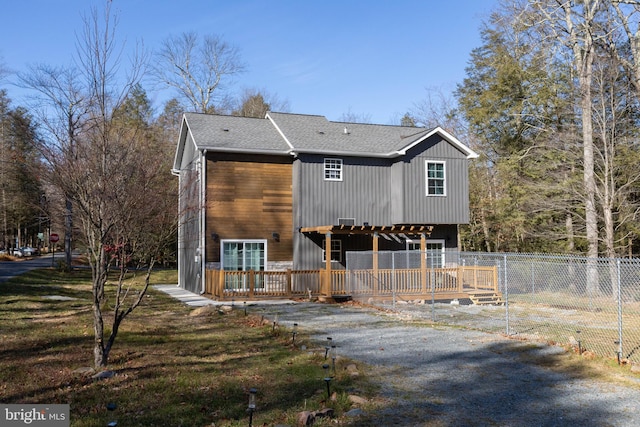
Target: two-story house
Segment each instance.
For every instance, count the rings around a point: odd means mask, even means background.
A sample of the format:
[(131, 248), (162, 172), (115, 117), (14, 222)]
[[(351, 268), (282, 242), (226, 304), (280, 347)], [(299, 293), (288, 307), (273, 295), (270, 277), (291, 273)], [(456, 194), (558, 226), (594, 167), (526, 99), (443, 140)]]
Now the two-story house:
[(413, 127), (333, 122), (321, 116), (269, 112), (263, 119), (190, 113), (184, 114), (173, 169), (180, 181), (180, 219), (178, 240), (179, 286), (195, 292), (203, 292), (205, 269), (220, 269), (229, 271), (294, 269), (292, 270), (343, 269), (346, 252), (362, 250), (406, 250), (418, 248), (433, 250), (457, 250), (458, 225), (469, 222), (469, 204), (468, 161), (478, 155), (440, 127), (429, 129)]

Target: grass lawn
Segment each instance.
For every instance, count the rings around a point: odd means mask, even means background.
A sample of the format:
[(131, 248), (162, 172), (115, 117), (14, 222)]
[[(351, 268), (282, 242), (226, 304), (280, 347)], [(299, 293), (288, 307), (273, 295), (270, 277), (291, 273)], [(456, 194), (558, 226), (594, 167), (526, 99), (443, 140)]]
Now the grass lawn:
[[(34, 271), (0, 285), (0, 403), (18, 403), (71, 404), (71, 426), (106, 426), (112, 419), (124, 426), (246, 426), (249, 389), (257, 388), (257, 408), (252, 425), (296, 424), (296, 415), (303, 410), (315, 411), (326, 407), (334, 408), (337, 416), (351, 408), (348, 398), (349, 392), (365, 397), (375, 391), (364, 376), (352, 378), (343, 369), (349, 361), (338, 359), (336, 376), (331, 385), (338, 398), (327, 400), (323, 371), (324, 351), (320, 345), (311, 343), (300, 333), (296, 338), (296, 347), (292, 346), (290, 333), (273, 329), (271, 324), (263, 324), (262, 319), (237, 309), (223, 315), (216, 308), (194, 316), (195, 310), (163, 294), (150, 289), (144, 303), (123, 322), (110, 357), (108, 369), (117, 372), (114, 377), (97, 381), (82, 369), (92, 366), (93, 325), (92, 321), (90, 271), (82, 270), (66, 273), (46, 269)], [(176, 283), (176, 271), (161, 271), (152, 276), (152, 283)], [(336, 424), (328, 419), (318, 419), (314, 425), (327, 426)], [(107, 289), (106, 311), (114, 300)], [(111, 402), (117, 408), (110, 413), (106, 408)], [(320, 351), (301, 350), (302, 344)], [(142, 277), (131, 277), (132, 282), (142, 281)]]

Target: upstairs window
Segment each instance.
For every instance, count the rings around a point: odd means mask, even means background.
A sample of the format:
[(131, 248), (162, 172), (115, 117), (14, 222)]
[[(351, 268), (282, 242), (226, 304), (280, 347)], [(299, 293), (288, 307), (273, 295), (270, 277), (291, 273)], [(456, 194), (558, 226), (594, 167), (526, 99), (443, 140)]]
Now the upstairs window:
[(343, 164), (342, 159), (328, 158), (324, 158), (324, 181), (342, 181), (342, 168)]
[(426, 192), (427, 196), (446, 196), (445, 162), (439, 161), (426, 161)]

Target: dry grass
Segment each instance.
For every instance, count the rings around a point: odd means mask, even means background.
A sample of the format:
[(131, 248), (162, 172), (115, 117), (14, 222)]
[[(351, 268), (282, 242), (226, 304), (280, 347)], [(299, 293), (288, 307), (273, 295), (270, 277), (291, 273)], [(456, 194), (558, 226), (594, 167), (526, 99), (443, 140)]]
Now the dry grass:
[[(288, 333), (273, 333), (271, 325), (264, 325), (261, 319), (236, 310), (224, 315), (214, 309), (194, 317), (193, 310), (163, 294), (150, 290), (144, 304), (123, 322), (110, 358), (109, 369), (116, 372), (114, 378), (95, 380), (81, 369), (91, 365), (93, 333), (92, 327), (90, 272), (85, 270), (63, 273), (53, 270), (39, 270), (0, 285), (0, 337), (2, 344), (0, 351), (0, 401), (4, 403), (67, 403), (71, 405), (71, 426), (104, 426), (111, 420), (118, 420), (121, 426), (247, 426), (247, 406), (249, 388), (258, 388), (258, 409), (254, 418), (254, 425), (285, 423), (295, 424), (295, 415), (302, 410), (316, 410), (324, 406), (333, 407), (338, 415), (348, 408), (346, 390), (353, 389), (372, 390), (365, 378), (351, 379), (341, 368), (346, 361), (340, 361), (333, 386), (338, 395), (337, 401), (327, 401), (322, 368), (323, 352), (301, 351), (299, 346), (293, 347)], [(175, 272), (160, 272), (153, 279), (153, 283), (175, 283)], [(118, 409), (109, 413), (106, 408), (108, 403), (115, 403)], [(295, 343), (311, 345), (299, 334)], [(329, 425), (329, 421), (321, 421), (315, 425)]]

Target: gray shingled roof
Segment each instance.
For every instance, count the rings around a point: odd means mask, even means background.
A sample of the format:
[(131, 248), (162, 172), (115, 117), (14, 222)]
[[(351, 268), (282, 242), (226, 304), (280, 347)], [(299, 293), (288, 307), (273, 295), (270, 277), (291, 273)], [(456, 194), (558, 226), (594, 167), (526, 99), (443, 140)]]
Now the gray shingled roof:
[(328, 121), (324, 116), (269, 112), (264, 119), (192, 113), (185, 113), (184, 119), (197, 147), (213, 151), (245, 152), (281, 154), (308, 153), (384, 157), (394, 157), (402, 154), (408, 148), (436, 131), (446, 134), (448, 140), (472, 157), (478, 156), (454, 138), (439, 128), (431, 129), (397, 126), (338, 122)]
[(268, 117), (272, 118), (275, 123), (280, 129), (297, 152), (344, 153), (382, 155), (389, 154), (400, 150), (411, 144), (428, 133), (428, 129), (421, 128), (367, 124), (335, 122), (328, 121), (325, 117), (282, 113), (268, 113)]
[(214, 151), (268, 152), (286, 154), (291, 150), (286, 142), (273, 126), (269, 120), (263, 119), (193, 113), (185, 113), (184, 118), (197, 147)]

